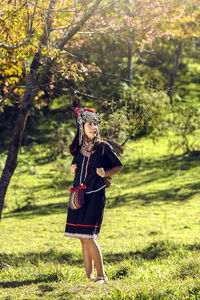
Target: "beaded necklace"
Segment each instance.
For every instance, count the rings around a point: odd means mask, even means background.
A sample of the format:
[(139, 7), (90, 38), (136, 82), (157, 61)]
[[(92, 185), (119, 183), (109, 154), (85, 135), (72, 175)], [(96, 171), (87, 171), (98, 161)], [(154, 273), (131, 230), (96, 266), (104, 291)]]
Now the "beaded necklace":
[(91, 148), (92, 150), (93, 146), (82, 145), (81, 150), (80, 150), (82, 155), (88, 157), (89, 157), (91, 153)]

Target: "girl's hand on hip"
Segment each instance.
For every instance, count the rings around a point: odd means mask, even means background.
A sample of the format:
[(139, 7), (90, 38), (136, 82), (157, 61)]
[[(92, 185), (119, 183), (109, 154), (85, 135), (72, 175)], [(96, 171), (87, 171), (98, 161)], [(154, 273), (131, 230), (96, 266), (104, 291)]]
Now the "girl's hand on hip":
[(77, 168), (77, 164), (72, 164), (71, 167), (71, 172), (74, 173), (75, 173)]
[(96, 172), (100, 177), (104, 178), (105, 176), (105, 170), (102, 168), (96, 168)]

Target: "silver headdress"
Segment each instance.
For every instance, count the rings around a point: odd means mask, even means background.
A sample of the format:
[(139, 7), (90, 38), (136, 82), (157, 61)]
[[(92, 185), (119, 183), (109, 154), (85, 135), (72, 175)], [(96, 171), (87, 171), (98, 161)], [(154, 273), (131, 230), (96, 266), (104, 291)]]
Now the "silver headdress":
[[(83, 144), (84, 132), (84, 124), (89, 120), (94, 120), (97, 122), (98, 126), (100, 125), (101, 121), (100, 122), (100, 117), (98, 113), (95, 109), (83, 108), (75, 108), (75, 111), (77, 115), (77, 126), (79, 126), (79, 145), (81, 145)], [(96, 137), (95, 138), (95, 142), (97, 142), (98, 141), (100, 136), (99, 135), (99, 131), (98, 129), (98, 133)]]

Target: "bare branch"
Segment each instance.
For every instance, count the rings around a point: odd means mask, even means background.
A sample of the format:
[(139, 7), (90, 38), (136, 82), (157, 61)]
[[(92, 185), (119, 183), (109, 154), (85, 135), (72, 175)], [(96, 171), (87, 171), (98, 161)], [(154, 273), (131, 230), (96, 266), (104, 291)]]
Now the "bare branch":
[[(8, 93), (3, 96), (5, 97), (0, 96), (0, 106), (8, 97), (9, 99), (9, 97), (13, 92), (16, 88), (23, 88), (21, 87), (16, 85), (13, 87), (12, 88)], [(11, 76), (13, 75), (9, 76), (10, 79), (10, 77), (14, 77), (16, 76)]]
[[(75, 7), (75, 12), (73, 16), (73, 18), (71, 24), (75, 24), (77, 21), (78, 13), (76, 9), (76, 6)], [(76, 5), (76, 1), (75, 0), (75, 5)]]
[(77, 55), (75, 55), (69, 52), (65, 49), (64, 48), (65, 53), (70, 56), (74, 58), (77, 58)]
[[(107, 27), (105, 28), (104, 28), (100, 30), (100, 28), (98, 31), (98, 29), (94, 31), (83, 31), (85, 32), (78, 31), (77, 34), (96, 34), (101, 33), (105, 34), (105, 31), (110, 28), (112, 27)], [(72, 26), (71, 24), (70, 26), (66, 26), (54, 28), (51, 29), (51, 31), (61, 30), (66, 29), (70, 29), (68, 28)]]
[[(47, 16), (45, 12), (44, 11), (45, 15), (45, 24), (43, 34), (41, 40), (41, 44), (43, 45), (47, 45), (49, 37), (51, 30), (52, 22), (53, 22), (51, 14), (52, 14), (52, 11), (55, 5), (55, 0), (51, 0), (50, 2), (48, 11)], [(40, 46), (41, 48), (41, 45)]]
[[(27, 0), (22, 6), (6, 18), (3, 21), (5, 22), (6, 19), (15, 13), (16, 13), (25, 6), (27, 6), (28, 20), (28, 31), (29, 35), (24, 39), (18, 43), (14, 45), (9, 45), (5, 43), (1, 42), (0, 43), (0, 47), (1, 47), (8, 50), (13, 50), (18, 48), (30, 41), (34, 33), (32, 29), (34, 16), (35, 14), (35, 9), (32, 17), (30, 20), (29, 8)], [(38, 3), (38, 0), (37, 1)]]
[(4, 97), (6, 96), (0, 98), (0, 104), (3, 103), (8, 96)]
[(107, 27), (101, 30), (90, 31), (82, 32), (79, 31), (76, 33), (81, 34), (96, 34), (100, 33), (101, 35), (101, 33), (105, 34), (105, 30), (110, 28), (112, 27)]
[(44, 0), (43, 1), (43, 13), (45, 22), (44, 27), (44, 31), (46, 35), (48, 35), (48, 31), (47, 24), (48, 20), (45, 8), (44, 7)]
[(15, 11), (14, 11), (10, 14), (4, 19), (2, 19), (2, 20), (4, 23), (6, 19), (7, 19), (16, 13), (20, 10), (25, 6), (26, 6), (27, 3), (25, 2), (24, 4)]
[[(77, 11), (73, 9), (71, 9), (69, 8), (74, 6), (72, 5), (68, 5), (70, 6), (61, 9), (57, 9), (55, 8), (51, 10), (54, 12), (68, 12), (73, 13)], [(50, 8), (45, 8), (40, 6), (37, 4), (38, 2), (37, 0), (37, 3), (35, 3), (31, 2), (33, 1), (27, 0), (29, 4), (35, 7), (36, 8), (41, 9), (39, 10), (44, 10), (48, 11), (49, 9)]]
[(80, 91), (76, 89), (71, 86), (70, 85), (70, 89), (73, 90), (74, 94), (78, 97), (78, 95), (86, 96), (87, 98), (96, 99), (100, 99), (104, 101), (108, 101), (108, 99), (101, 96), (102, 97), (98, 96), (97, 96), (81, 92)]
[(0, 47), (4, 48), (5, 49), (10, 50), (8, 49), (12, 50), (16, 49), (28, 42), (29, 42), (32, 36), (33, 36), (33, 32), (23, 40), (20, 42), (14, 45), (10, 45), (3, 43), (0, 42)]
[[(79, 10), (77, 6), (77, 4), (81, 3), (82, 4), (84, 3), (81, 1), (74, 0), (74, 4), (58, 9), (55, 8), (51, 11), (56, 12), (65, 12), (74, 13), (78, 13), (82, 11), (84, 10)], [(48, 8), (44, 8), (44, 7), (38, 5), (38, 0), (37, 3), (33, 3), (31, 0), (27, 0), (28, 3), (33, 6), (36, 7), (41, 10), (45, 10), (48, 11)], [(102, 8), (105, 8), (112, 7), (113, 5), (114, 4), (120, 2), (120, 0), (114, 0), (116, 1), (111, 0), (110, 5), (109, 3), (104, 6), (104, 7), (102, 5)], [(93, 1), (90, 1), (90, 5), (91, 3)], [(83, 4), (86, 5), (86, 4), (87, 3)], [(87, 10), (87, 7), (86, 8)]]
[[(78, 23), (74, 26), (71, 23), (71, 25), (65, 33), (64, 33), (62, 38), (58, 44), (57, 49), (62, 50), (64, 49), (64, 47), (67, 43), (79, 30), (84, 24), (92, 15), (99, 5), (103, 0), (95, 0), (94, 3), (87, 12), (88, 13), (85, 13)], [(43, 83), (45, 79), (46, 75), (48, 71), (51, 67), (55, 61), (55, 57), (54, 59), (51, 59), (50, 56), (47, 60), (42, 73), (40, 75), (38, 82), (38, 86), (41, 86)]]
[(74, 18), (76, 21), (76, 16), (78, 15), (77, 2), (78, 1), (74, 0), (75, 14)]
[(97, 10), (97, 13), (103, 10), (108, 10), (106, 9), (112, 8), (113, 10), (113, 8), (116, 4), (121, 3), (121, 0), (114, 0), (116, 1), (111, 0), (110, 3), (106, 3), (105, 6), (103, 3), (101, 7), (100, 5)]
[[(30, 23), (30, 28), (33, 28), (33, 23), (36, 11), (36, 7), (34, 7), (34, 9)], [(38, 3), (38, 0), (37, 1), (36, 3)]]
[(136, 116), (135, 120), (136, 122), (131, 131), (131, 132), (125, 140), (121, 145), (123, 147), (132, 136), (133, 134), (137, 129), (139, 125), (142, 120), (148, 120), (149, 114), (148, 112), (149, 110), (155, 103), (159, 98), (163, 92), (167, 93), (168, 89), (164, 91), (163, 90), (161, 91), (160, 92), (157, 96), (158, 97), (153, 98), (152, 102), (150, 103), (146, 109), (144, 109), (144, 108), (140, 110), (139, 114), (137, 115)]
[(62, 50), (66, 44), (79, 30), (83, 25), (90, 17), (94, 12), (102, 1), (103, 0), (95, 0), (94, 4), (88, 10), (80, 20), (73, 28), (73, 26), (68, 29), (64, 34), (62, 39), (58, 45), (58, 49)]
[(31, 31), (31, 23), (29, 9), (30, 11), (28, 3), (26, 0), (27, 13), (28, 21), (28, 31), (27, 29), (28, 33)]
[(71, 27), (71, 22), (70, 25), (66, 26), (56, 27), (51, 29), (51, 31), (59, 30), (63, 30), (68, 29)]

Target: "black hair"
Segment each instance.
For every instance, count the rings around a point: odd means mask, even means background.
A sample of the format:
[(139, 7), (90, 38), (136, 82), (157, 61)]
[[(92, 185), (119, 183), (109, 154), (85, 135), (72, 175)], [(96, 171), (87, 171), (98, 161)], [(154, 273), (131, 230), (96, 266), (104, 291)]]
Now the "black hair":
[(69, 149), (72, 156), (73, 154), (73, 156), (77, 154), (79, 149), (80, 149), (79, 142), (79, 127), (78, 125), (76, 134), (70, 146), (69, 145)]

